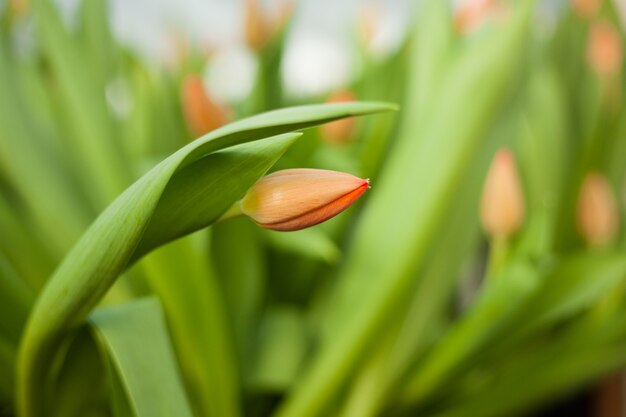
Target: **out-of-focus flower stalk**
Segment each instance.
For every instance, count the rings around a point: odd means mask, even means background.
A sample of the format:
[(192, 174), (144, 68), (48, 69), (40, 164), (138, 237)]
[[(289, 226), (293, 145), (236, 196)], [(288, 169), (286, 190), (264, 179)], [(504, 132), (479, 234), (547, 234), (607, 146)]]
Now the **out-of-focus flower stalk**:
[[(352, 139), (355, 127), (355, 118), (346, 118), (321, 125), (321, 134), (324, 141), (334, 144), (341, 144), (349, 142)], [(327, 99), (327, 103), (336, 103), (356, 101), (356, 97), (350, 90), (341, 90), (334, 93)]]
[(523, 223), (525, 215), (525, 203), (514, 154), (508, 149), (504, 148), (497, 151), (491, 163), (483, 189), (480, 208), (480, 218), (483, 229), (487, 232), (491, 240), (491, 253), (489, 263), (489, 276), (499, 269), (507, 255), (510, 238), (519, 230)]
[(619, 229), (619, 216), (617, 204), (614, 194), (606, 178), (601, 173), (593, 172), (586, 175), (583, 182), (579, 196), (577, 208), (577, 229), (589, 246), (598, 247), (609, 245), (613, 242)]
[(201, 136), (227, 123), (230, 118), (227, 108), (223, 105), (217, 102), (209, 95), (204, 86), (202, 78), (197, 75), (188, 75), (183, 82), (181, 94), (182, 108), (186, 124), (190, 132), (196, 137)]
[(315, 169), (288, 169), (265, 176), (252, 187), (241, 201), (238, 208), (229, 211), (225, 217), (231, 217), (234, 211), (238, 210), (249, 217), (262, 227), (273, 230), (284, 231), (291, 231), (303, 229), (320, 223), (333, 217), (346, 209), (358, 199), (369, 187), (369, 180), (359, 178), (349, 174), (340, 172)]

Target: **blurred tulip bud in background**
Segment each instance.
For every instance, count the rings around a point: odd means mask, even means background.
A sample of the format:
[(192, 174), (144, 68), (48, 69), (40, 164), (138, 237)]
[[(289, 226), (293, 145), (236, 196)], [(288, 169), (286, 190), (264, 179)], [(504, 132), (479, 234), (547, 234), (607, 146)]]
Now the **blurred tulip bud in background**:
[(182, 108), (186, 124), (190, 132), (196, 137), (198, 137), (227, 123), (230, 118), (227, 108), (210, 97), (204, 86), (203, 79), (197, 75), (188, 75), (183, 81), (181, 94)]
[(495, 154), (487, 175), (482, 194), (480, 212), (481, 223), (485, 231), (493, 237), (506, 238), (511, 236), (518, 231), (524, 221), (525, 211), (523, 193), (519, 178), (514, 154), (508, 149), (500, 149)]
[(457, 7), (455, 12), (454, 21), (455, 27), (458, 32), (464, 34), (470, 33), (478, 29), (484, 23), (490, 19), (500, 20), (504, 18), (508, 15), (508, 10), (502, 2), (495, 0), (462, 0)]
[(303, 229), (320, 223), (333, 217), (346, 209), (360, 197), (363, 192), (369, 188), (369, 180), (359, 178), (349, 174), (340, 172), (315, 169), (288, 169), (265, 176), (252, 187), (241, 202), (241, 209), (243, 213), (251, 218), (262, 227), (269, 229), (281, 231), (291, 231)]
[(617, 75), (621, 70), (623, 59), (623, 46), (621, 38), (617, 30), (611, 22), (603, 20), (593, 24), (590, 30), (587, 45), (587, 49), (586, 53), (588, 62), (591, 67), (600, 77), (605, 78), (611, 77)]
[[(349, 142), (353, 136), (355, 125), (355, 118), (347, 118), (324, 124), (320, 127), (323, 140), (327, 142), (327, 143), (340, 144)], [(339, 103), (356, 101), (357, 97), (349, 90), (340, 90), (330, 95), (326, 102), (329, 103)]]
[(573, 0), (572, 5), (575, 12), (579, 17), (583, 18), (588, 19), (592, 18), (597, 15), (603, 0)]
[(619, 215), (616, 200), (613, 192), (606, 178), (600, 173), (595, 172), (587, 174), (583, 182), (578, 201), (577, 212), (577, 227), (580, 234), (590, 246), (603, 246), (609, 244), (614, 240), (619, 228)]
[(15, 16), (21, 16), (27, 11), (28, 7), (28, 0), (9, 0), (9, 6), (11, 13)]
[(265, 16), (257, 0), (246, 0), (244, 17), (245, 21), (245, 38), (246, 42), (251, 49), (258, 51), (263, 49), (269, 38), (270, 28)]
[(364, 45), (369, 48), (373, 41), (375, 34), (377, 30), (378, 18), (380, 12), (373, 5), (369, 5), (360, 9), (358, 24), (358, 30), (360, 39), (363, 44)]
[(259, 52), (265, 48), (265, 47), (276, 34), (282, 30), (292, 14), (293, 8), (293, 2), (283, 2), (277, 12), (272, 15), (268, 15), (263, 9), (257, 0), (246, 0), (245, 6), (244, 19), (245, 37), (246, 43), (250, 49)]

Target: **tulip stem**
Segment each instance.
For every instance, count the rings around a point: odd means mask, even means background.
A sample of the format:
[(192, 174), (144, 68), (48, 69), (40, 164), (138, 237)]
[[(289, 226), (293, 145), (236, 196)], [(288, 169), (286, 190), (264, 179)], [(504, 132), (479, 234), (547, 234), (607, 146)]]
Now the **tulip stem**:
[(505, 236), (494, 235), (490, 242), (490, 250), (487, 269), (486, 278), (490, 281), (501, 270), (508, 256), (509, 250), (509, 239)]
[(241, 207), (241, 202), (237, 201), (216, 221), (219, 222), (235, 217), (236, 217), (242, 214)]

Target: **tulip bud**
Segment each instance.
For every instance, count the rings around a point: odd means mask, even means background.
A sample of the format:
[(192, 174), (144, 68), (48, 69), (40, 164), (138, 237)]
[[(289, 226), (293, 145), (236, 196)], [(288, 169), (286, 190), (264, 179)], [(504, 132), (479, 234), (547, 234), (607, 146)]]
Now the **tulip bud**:
[(617, 234), (619, 227), (619, 217), (617, 205), (613, 192), (605, 177), (599, 173), (590, 173), (585, 178), (583, 182), (578, 201), (577, 212), (577, 227), (579, 232), (589, 245), (596, 246), (602, 246), (611, 243)]
[(509, 149), (500, 149), (494, 156), (484, 185), (481, 203), (481, 221), (484, 229), (493, 237), (506, 238), (514, 234), (522, 225), (525, 213), (523, 194), (519, 179), (514, 155)]
[(363, 8), (360, 12), (358, 24), (359, 36), (362, 42), (366, 47), (371, 48), (376, 33), (378, 29), (380, 11), (376, 9), (372, 6)]
[(9, 0), (9, 6), (11, 13), (15, 16), (23, 16), (27, 11), (29, 7), (29, 3), (28, 0)]
[[(322, 137), (326, 142), (336, 144), (346, 143), (349, 142), (353, 134), (355, 125), (355, 118), (345, 118), (343, 119), (334, 121), (321, 126), (321, 131)], [(327, 99), (327, 103), (336, 103), (356, 101), (356, 96), (351, 92), (347, 90), (341, 90), (334, 93)]]
[(258, 52), (262, 51), (274, 36), (282, 30), (291, 16), (293, 9), (293, 3), (289, 2), (283, 3), (276, 13), (267, 15), (259, 4), (257, 0), (246, 0), (244, 17), (245, 41), (249, 48)]
[(589, 19), (595, 16), (598, 12), (600, 8), (602, 0), (573, 0), (573, 8), (575, 12), (578, 16), (582, 18)]
[(214, 101), (205, 90), (202, 78), (196, 75), (188, 75), (184, 81), (182, 87), (182, 109), (187, 126), (190, 132), (195, 136), (200, 136), (227, 123), (229, 118), (226, 108)]
[(510, 14), (509, 9), (505, 3), (497, 0), (466, 0), (461, 2), (456, 10), (454, 20), (455, 27), (459, 33), (466, 34), (474, 31), (480, 27), (483, 23), (489, 20), (503, 21), (507, 19)]
[(335, 216), (350, 206), (369, 186), (369, 180), (361, 179), (346, 173), (315, 169), (288, 169), (270, 174), (258, 181), (248, 192), (241, 202), (241, 212), (252, 219), (262, 227), (269, 229), (281, 231), (291, 231), (298, 230), (318, 224)]
[(623, 47), (621, 38), (619, 33), (612, 23), (605, 21), (601, 21), (594, 24), (591, 28), (589, 35), (587, 46), (587, 60), (592, 69), (599, 75), (604, 78), (613, 76), (618, 74), (621, 70), (623, 59)]
[(258, 3), (258, 0), (246, 0), (245, 7), (245, 41), (252, 50), (260, 51), (266, 44), (270, 35), (270, 29), (265, 17)]

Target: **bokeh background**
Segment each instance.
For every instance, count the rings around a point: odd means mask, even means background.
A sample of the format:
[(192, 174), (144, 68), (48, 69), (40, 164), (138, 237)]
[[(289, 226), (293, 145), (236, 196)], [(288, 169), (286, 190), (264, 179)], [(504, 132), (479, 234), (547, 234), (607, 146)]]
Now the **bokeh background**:
[(347, 172), (372, 181), (372, 189), (344, 213), (314, 228), (286, 233), (264, 230), (246, 218), (229, 219), (163, 246), (129, 267), (94, 310), (65, 334), (48, 379), (40, 381), (45, 416), (348, 417), (389, 416), (626, 416), (626, 231), (626, 125), (624, 52), (626, 1), (620, 0), (386, 0), (241, 0), (0, 0), (0, 416), (19, 416), (15, 399), (19, 392), (19, 355), (27, 319), (47, 281), (94, 219), (131, 184), (178, 149), (229, 122), (279, 108), (308, 104), (383, 101), (399, 104), (399, 111), (337, 121), (307, 131), (271, 169), (316, 168)]

